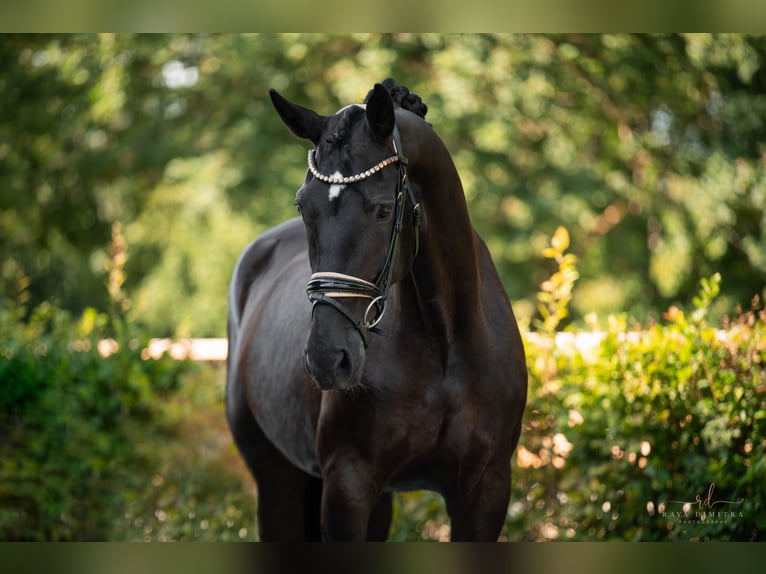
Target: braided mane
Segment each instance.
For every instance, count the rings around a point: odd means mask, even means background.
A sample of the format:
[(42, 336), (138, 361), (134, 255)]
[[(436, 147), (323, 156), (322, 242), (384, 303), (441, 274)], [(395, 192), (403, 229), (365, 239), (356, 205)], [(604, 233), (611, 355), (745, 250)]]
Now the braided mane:
[[(389, 92), (395, 104), (406, 110), (410, 111), (424, 119), (428, 109), (426, 104), (422, 102), (421, 97), (418, 95), (409, 91), (408, 87), (398, 84), (393, 78), (388, 78), (381, 83)], [(369, 91), (363, 103), (367, 103), (373, 91)]]
[[(417, 94), (410, 92), (406, 86), (400, 85), (392, 78), (388, 78), (381, 83), (389, 92), (395, 105), (412, 112), (424, 119), (428, 109), (426, 105)], [(343, 110), (339, 121), (334, 131), (326, 137), (326, 142), (331, 145), (340, 146), (348, 135), (353, 124), (359, 114), (363, 113), (363, 108), (352, 105)], [(366, 104), (371, 95), (372, 91), (370, 91), (365, 98), (364, 103)]]

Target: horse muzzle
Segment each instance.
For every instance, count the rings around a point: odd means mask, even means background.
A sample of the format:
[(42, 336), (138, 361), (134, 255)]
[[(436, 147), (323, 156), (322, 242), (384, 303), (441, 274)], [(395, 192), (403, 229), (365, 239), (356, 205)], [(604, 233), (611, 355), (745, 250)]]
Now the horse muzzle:
[(361, 339), (354, 330), (345, 325), (341, 329), (335, 328), (329, 329), (319, 328), (325, 322), (321, 319), (326, 319), (331, 323), (336, 323), (340, 316), (332, 312), (330, 308), (325, 307), (328, 317), (321, 317), (321, 313), (317, 312), (304, 352), (304, 363), (306, 370), (320, 390), (348, 390), (358, 385), (361, 379), (366, 353)]

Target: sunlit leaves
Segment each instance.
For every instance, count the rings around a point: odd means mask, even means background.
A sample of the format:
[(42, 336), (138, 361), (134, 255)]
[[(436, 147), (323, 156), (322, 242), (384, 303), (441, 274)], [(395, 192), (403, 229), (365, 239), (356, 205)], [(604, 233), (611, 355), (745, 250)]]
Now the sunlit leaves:
[[(206, 179), (207, 158), (223, 154), (236, 177), (220, 180), (217, 210), (253, 223), (251, 232), (240, 228), (242, 248), (261, 230), (292, 215), (292, 199), (305, 171), (305, 144), (289, 135), (273, 112), (266, 91), (274, 86), (291, 99), (327, 114), (352, 101), (361, 101), (373, 83), (391, 75), (421, 95), (429, 107), (427, 118), (446, 143), (461, 172), (473, 222), (488, 244), (511, 298), (529, 321), (536, 316), (534, 292), (547, 273), (539, 251), (560, 224), (569, 228), (572, 253), (579, 256), (583, 290), (572, 303), (571, 318), (627, 310), (642, 318), (694, 293), (697, 279), (719, 269), (726, 278), (721, 301), (745, 303), (763, 285), (766, 171), (762, 159), (766, 98), (762, 72), (766, 50), (763, 38), (744, 35), (329, 34), (103, 35), (9, 36), (0, 47), (0, 176), (6, 184), (0, 192), (0, 232), (6, 240), (0, 248), (2, 293), (15, 297), (21, 284), (35, 303), (56, 296), (67, 308), (104, 307), (102, 255), (114, 220), (122, 220), (131, 243), (152, 234), (139, 228), (152, 220), (153, 197), (164, 193), (173, 162), (187, 162), (188, 200)], [(166, 285), (165, 299), (183, 287), (158, 263), (171, 258), (184, 238), (178, 233), (174, 243), (133, 245), (125, 288), (132, 293), (150, 282)], [(167, 225), (196, 237), (212, 234), (188, 209), (168, 213)], [(212, 312), (221, 296), (217, 289), (201, 290), (190, 294)], [(153, 313), (144, 318), (165, 335), (173, 331), (178, 317), (161, 320)], [(223, 335), (224, 317), (187, 327)], [(201, 275), (206, 265), (189, 251), (188, 268)], [(221, 268), (234, 266), (235, 256), (226, 249)], [(233, 233), (213, 231), (213, 235), (234, 245)]]

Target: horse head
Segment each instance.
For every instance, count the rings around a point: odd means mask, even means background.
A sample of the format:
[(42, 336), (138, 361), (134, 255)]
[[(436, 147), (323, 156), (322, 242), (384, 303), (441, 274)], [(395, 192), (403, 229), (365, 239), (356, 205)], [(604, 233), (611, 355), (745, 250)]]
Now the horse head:
[(270, 91), (272, 101), (282, 120), (292, 133), (313, 143), (314, 147), (308, 154), (308, 169), (304, 183), (296, 195), (296, 205), (305, 225), (312, 276), (307, 285), (307, 293), (313, 304), (311, 328), (304, 353), (306, 367), (321, 390), (347, 390), (360, 384), (371, 333), (385, 312), (390, 286), (403, 278), (410, 270), (417, 251), (417, 222), (419, 209), (408, 182), (407, 161), (397, 128), (394, 103), (388, 88), (377, 83), (364, 104), (347, 106), (333, 115), (325, 116), (288, 101), (274, 90)]

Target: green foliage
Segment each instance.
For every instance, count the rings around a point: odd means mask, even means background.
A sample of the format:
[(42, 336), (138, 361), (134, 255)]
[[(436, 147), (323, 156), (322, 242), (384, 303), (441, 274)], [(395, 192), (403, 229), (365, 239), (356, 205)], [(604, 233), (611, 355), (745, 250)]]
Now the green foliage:
[(109, 265), (108, 291), (113, 304), (111, 316), (87, 308), (77, 321), (69, 313), (46, 302), (29, 311), (22, 305), (3, 300), (0, 309), (0, 514), (0, 540), (106, 540), (117, 517), (122, 513), (126, 497), (145, 488), (141, 478), (153, 465), (151, 443), (171, 433), (164, 415), (163, 402), (178, 389), (179, 378), (188, 366), (169, 357), (154, 359), (141, 356), (149, 338), (129, 323), (125, 312), (131, 304), (122, 288), (128, 251), (118, 223), (114, 225)]
[(419, 541), (426, 540), (445, 541), (449, 540), (450, 525), (442, 497), (436, 493), (425, 491), (395, 493), (393, 498), (394, 510), (389, 540), (394, 541)]
[(142, 439), (150, 450), (152, 464), (140, 478), (144, 486), (126, 496), (123, 512), (116, 517), (109, 540), (133, 541), (234, 541), (255, 539), (255, 485), (233, 444), (224, 414), (223, 397), (225, 374), (223, 364), (201, 365), (183, 377), (178, 391), (162, 404), (164, 416), (172, 430), (159, 440), (147, 433)]
[(562, 320), (567, 317), (574, 284), (579, 276), (576, 268), (577, 258), (574, 254), (566, 253), (569, 246), (569, 235), (566, 228), (559, 226), (551, 240), (551, 246), (543, 250), (543, 256), (554, 260), (557, 265), (557, 269), (548, 280), (543, 282), (537, 295), (539, 304), (538, 309), (541, 319), (535, 320), (535, 325), (539, 331), (550, 335), (554, 335)]
[(252, 495), (242, 488), (243, 469), (230, 439), (223, 411), (221, 373), (210, 369), (191, 369), (191, 364), (166, 356), (156, 359), (145, 355), (149, 337), (130, 320), (132, 303), (124, 289), (129, 250), (119, 222), (112, 226), (112, 241), (106, 265), (110, 315), (87, 309), (78, 320), (47, 302), (28, 312), (23, 305), (4, 302), (0, 312), (0, 540), (237, 540), (246, 537), (254, 515)]
[(134, 303), (134, 317), (158, 336), (224, 336), (226, 285), (239, 252), (261, 231), (293, 215), (292, 199), (305, 174), (305, 143), (291, 137), (274, 113), (266, 91), (273, 86), (293, 100), (326, 113), (363, 98), (373, 82), (392, 75), (421, 95), (429, 107), (428, 117), (453, 154), (463, 180), (474, 224), (486, 239), (519, 315), (531, 321), (538, 309), (533, 295), (548, 273), (540, 254), (556, 227), (566, 226), (579, 262), (579, 290), (569, 306), (570, 320), (625, 311), (641, 321), (678, 300), (691, 301), (700, 279), (718, 270), (726, 279), (713, 316), (762, 290), (766, 271), (765, 225), (766, 181), (762, 137), (766, 115), (766, 37), (735, 34), (643, 35), (386, 34), (7, 35), (0, 41), (0, 235), (0, 293), (11, 298), (25, 290), (33, 307), (56, 296), (62, 307), (78, 314), (89, 305), (105, 312), (111, 303), (101, 287), (106, 273), (103, 249), (117, 220), (133, 249), (124, 288)]
[(564, 349), (551, 344), (529, 344), (530, 394), (525, 427), (517, 457), (516, 480), (507, 529), (533, 539), (714, 540), (763, 540), (766, 536), (762, 492), (766, 460), (766, 313), (755, 300), (751, 309), (726, 322), (724, 331), (711, 327), (705, 318), (720, 289), (721, 276), (717, 274), (702, 281), (690, 315), (674, 306), (665, 315), (667, 322), (629, 329), (625, 317), (610, 317), (606, 332), (579, 332), (582, 344)]
[(79, 320), (47, 303), (33, 309), (27, 319), (23, 308), (4, 305), (0, 311), (0, 503), (0, 538), (7, 540), (80, 540), (105, 539), (116, 516), (121, 513), (124, 495), (140, 486), (135, 480), (146, 471), (150, 460), (144, 439), (147, 430), (163, 434), (162, 401), (178, 388), (178, 375), (185, 369), (184, 364), (170, 359), (142, 360), (140, 354), (146, 340), (134, 333), (117, 341), (120, 350), (105, 358), (98, 351), (99, 341), (109, 332), (110, 322), (107, 316), (88, 309)]

